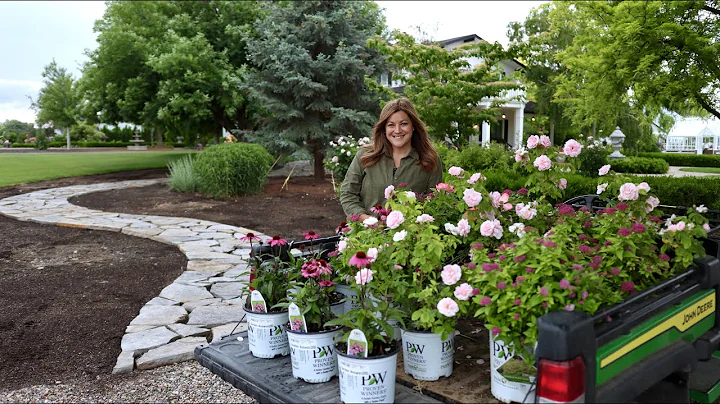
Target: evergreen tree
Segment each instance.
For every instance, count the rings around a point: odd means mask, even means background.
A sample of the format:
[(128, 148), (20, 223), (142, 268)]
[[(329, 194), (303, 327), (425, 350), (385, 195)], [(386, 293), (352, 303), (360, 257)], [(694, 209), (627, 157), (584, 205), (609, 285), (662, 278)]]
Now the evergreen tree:
[(245, 86), (263, 110), (259, 115), (259, 129), (247, 137), (261, 143), (273, 153), (290, 153), (304, 147), (313, 155), (315, 178), (324, 178), (323, 160), (326, 148), (330, 141), (340, 135), (359, 137), (368, 135), (377, 116), (377, 98), (365, 82), (366, 77), (375, 75), (381, 59), (379, 53), (368, 48), (366, 40), (384, 30), (384, 20), (378, 6), (374, 2), (340, 1), (300, 1), (269, 4), (269, 16), (255, 25), (259, 38), (247, 43), (249, 61), (254, 66), (245, 77)]

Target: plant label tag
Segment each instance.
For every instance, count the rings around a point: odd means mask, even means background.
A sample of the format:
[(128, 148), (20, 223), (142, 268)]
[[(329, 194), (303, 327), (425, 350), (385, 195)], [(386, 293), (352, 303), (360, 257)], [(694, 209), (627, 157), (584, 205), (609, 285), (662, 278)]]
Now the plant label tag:
[(307, 328), (306, 321), (304, 317), (301, 313), (299, 307), (295, 303), (291, 303), (288, 307), (289, 318), (290, 324), (290, 328), (294, 331), (307, 333)]
[(267, 306), (265, 301), (261, 293), (254, 289), (251, 293), (251, 307), (253, 312), (258, 312), (267, 313)]
[(365, 357), (365, 359), (368, 355), (368, 343), (365, 334), (361, 330), (357, 329), (353, 329), (350, 334), (347, 343), (347, 354), (352, 356)]

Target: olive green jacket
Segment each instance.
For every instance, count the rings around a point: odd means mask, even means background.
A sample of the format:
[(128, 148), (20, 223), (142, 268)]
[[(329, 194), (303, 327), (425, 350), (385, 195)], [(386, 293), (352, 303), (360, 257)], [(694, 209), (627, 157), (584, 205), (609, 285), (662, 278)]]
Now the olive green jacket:
[(340, 202), (346, 216), (364, 214), (370, 214), (370, 208), (377, 205), (383, 205), (385, 201), (384, 191), (388, 185), (393, 185), (397, 188), (400, 183), (407, 183), (411, 190), (416, 193), (427, 193), (442, 181), (443, 169), (441, 162), (433, 173), (425, 172), (419, 162), (419, 154), (413, 149), (408, 156), (402, 159), (401, 164), (393, 175), (394, 161), (391, 155), (387, 153), (373, 166), (363, 168), (359, 160), (364, 150), (358, 151), (349, 167), (341, 187)]

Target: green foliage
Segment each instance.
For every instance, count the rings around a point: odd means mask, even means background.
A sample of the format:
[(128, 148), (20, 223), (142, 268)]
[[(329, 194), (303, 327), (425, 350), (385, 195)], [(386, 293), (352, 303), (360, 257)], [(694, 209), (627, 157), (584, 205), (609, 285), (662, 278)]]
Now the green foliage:
[(44, 150), (48, 149), (48, 142), (47, 138), (44, 133), (41, 132), (36, 135), (35, 140), (35, 148), (38, 150)]
[(71, 142), (99, 142), (104, 134), (102, 131), (98, 130), (96, 126), (85, 122), (78, 122), (70, 127), (70, 134)]
[(316, 177), (324, 178), (323, 160), (328, 143), (341, 135), (357, 139), (370, 133), (378, 108), (378, 95), (369, 90), (364, 78), (375, 75), (381, 60), (376, 51), (369, 49), (364, 43), (384, 26), (379, 7), (373, 2), (355, 2), (297, 1), (284, 3), (267, 3), (270, 15), (256, 24), (258, 38), (248, 42), (248, 58), (252, 67), (245, 76), (244, 87), (264, 110), (258, 116), (260, 127), (249, 139), (262, 144), (274, 154), (289, 154), (299, 148), (306, 148), (312, 153)]
[(216, 197), (225, 197), (257, 194), (262, 192), (267, 179), (268, 170), (273, 162), (272, 156), (260, 145), (244, 143), (224, 143), (212, 146), (199, 153), (195, 162), (195, 170), (199, 190), (205, 194)]
[(330, 169), (333, 173), (336, 182), (342, 182), (344, 179), (348, 169), (358, 150), (362, 146), (370, 143), (369, 137), (363, 137), (357, 141), (348, 137), (343, 136), (329, 143), (331, 147), (328, 151), (328, 154), (324, 163), (326, 168)]
[(460, 151), (455, 147), (449, 147), (442, 142), (438, 142), (433, 140), (432, 142), (433, 146), (437, 152), (441, 161), (443, 162), (444, 167), (458, 166), (459, 156)]
[(169, 180), (168, 185), (171, 190), (177, 192), (194, 192), (197, 188), (197, 177), (194, 171), (194, 160), (192, 155), (189, 155), (169, 162), (168, 166), (169, 170)]
[[(479, 172), (489, 169), (500, 170), (507, 170), (513, 165), (513, 154), (506, 150), (504, 145), (493, 142), (482, 145), (476, 145), (464, 147), (459, 154), (456, 165), (470, 171)], [(451, 167), (447, 163), (446, 167)]]
[(66, 69), (58, 66), (54, 60), (47, 67), (46, 65), (42, 74), (44, 87), (40, 90), (37, 101), (33, 102), (32, 107), (37, 113), (37, 122), (40, 124), (51, 124), (56, 127), (64, 128), (68, 128), (76, 122), (76, 116), (80, 103), (80, 98), (77, 91), (76, 84), (72, 74), (68, 73)]
[[(495, 121), (494, 117), (499, 111), (498, 106), (506, 102), (500, 96), (502, 92), (522, 87), (513, 79), (502, 79), (499, 66), (501, 60), (513, 59), (514, 55), (505, 51), (499, 43), (478, 42), (448, 50), (433, 44), (421, 44), (408, 34), (395, 31), (391, 40), (387, 41), (381, 38), (374, 38), (368, 43), (386, 55), (389, 63), (396, 69), (403, 72), (404, 92), (414, 104), (419, 114), (427, 125), (432, 138), (442, 142), (448, 137), (456, 147), (467, 143), (470, 135), (477, 134), (473, 126), (485, 122)], [(486, 97), (496, 99), (488, 108), (478, 108), (477, 105)], [(468, 58), (480, 58), (484, 62), (471, 68)]]
[(666, 174), (669, 168), (669, 164), (663, 159), (639, 157), (628, 157), (612, 161), (612, 169), (617, 172), (627, 173), (650, 174)]
[(612, 153), (612, 149), (607, 138), (603, 139), (594, 139), (591, 135), (586, 138), (582, 135), (580, 135), (578, 140), (583, 145), (584, 151), (576, 158), (579, 166), (578, 171), (585, 176), (593, 178), (598, 177), (598, 170), (603, 166), (608, 164), (608, 156)]
[(706, 167), (720, 167), (720, 156), (716, 155), (702, 155), (678, 153), (637, 153), (637, 157), (655, 158), (659, 158), (667, 161), (670, 166)]

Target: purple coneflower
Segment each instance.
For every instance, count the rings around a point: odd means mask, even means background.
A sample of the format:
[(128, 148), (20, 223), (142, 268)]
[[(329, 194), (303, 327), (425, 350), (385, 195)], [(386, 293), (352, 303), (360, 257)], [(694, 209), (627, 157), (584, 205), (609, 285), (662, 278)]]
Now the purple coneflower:
[(282, 238), (278, 235), (274, 235), (273, 237), (267, 240), (271, 247), (286, 245), (287, 245), (287, 240), (286, 240)]
[(253, 241), (258, 241), (262, 239), (251, 232), (248, 232), (247, 234), (239, 238), (241, 240), (240, 241), (253, 243), (251, 242)]
[(303, 234), (305, 238), (305, 240), (314, 240), (318, 238), (319, 237), (315, 232), (311, 230), (312, 231), (304, 232)]
[(366, 253), (362, 251), (359, 251), (351, 257), (349, 261), (349, 265), (351, 265), (355, 266), (359, 268), (364, 268), (372, 262), (372, 259), (366, 255)]

